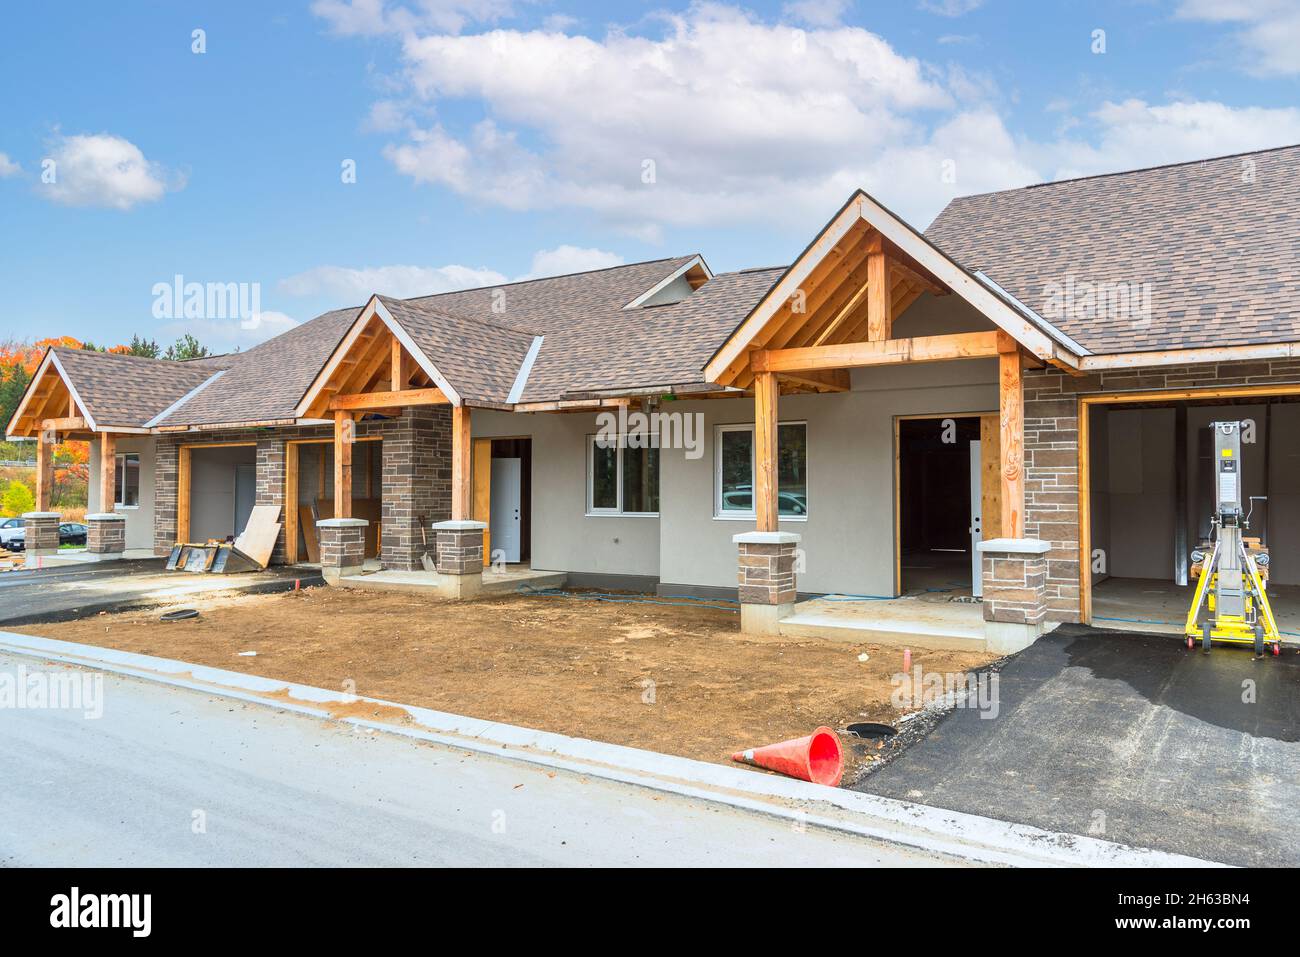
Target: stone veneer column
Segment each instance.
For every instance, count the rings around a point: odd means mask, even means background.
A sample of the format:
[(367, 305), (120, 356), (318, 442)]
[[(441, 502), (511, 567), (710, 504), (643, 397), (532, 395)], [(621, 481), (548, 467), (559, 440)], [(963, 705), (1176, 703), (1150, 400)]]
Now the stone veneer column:
[(27, 554), (39, 557), (57, 554), (59, 546), (59, 527), (61, 515), (56, 512), (33, 512), (23, 513), (24, 527), (24, 547)]
[(733, 542), (738, 545), (738, 595), (740, 603), (742, 632), (756, 634), (777, 634), (778, 622), (792, 612), (797, 594), (795, 568), (795, 554), (801, 538), (795, 533), (754, 531), (733, 535)]
[(483, 563), (483, 534), (487, 526), (485, 522), (470, 520), (437, 522), (432, 526), (436, 536), (437, 560), (437, 569), (439, 573), (439, 593), (448, 598), (473, 598), (481, 591)]
[(88, 527), (87, 538), (87, 552), (104, 560), (121, 558), (126, 544), (125, 515), (109, 512), (105, 513), (88, 514), (85, 518)]
[(366, 519), (346, 518), (330, 518), (317, 521), (322, 573), (327, 584), (334, 585), (343, 577), (359, 575), (364, 567), (365, 532), (369, 523)]
[(1049, 543), (1036, 539), (990, 539), (977, 545), (982, 557), (983, 611), (987, 649), (992, 652), (1005, 654), (1018, 651), (1033, 643), (1042, 633), (1048, 610), (1047, 582)]

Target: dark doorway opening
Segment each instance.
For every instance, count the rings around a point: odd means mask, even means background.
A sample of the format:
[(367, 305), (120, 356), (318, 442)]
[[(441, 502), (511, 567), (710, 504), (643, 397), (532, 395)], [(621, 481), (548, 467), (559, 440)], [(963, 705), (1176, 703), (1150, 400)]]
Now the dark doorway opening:
[(900, 566), (899, 590), (902, 595), (929, 592), (969, 593), (972, 585), (972, 442), (980, 441), (980, 417), (946, 417), (901, 419), (898, 424), (899, 521), (898, 526)]
[(531, 469), (531, 438), (491, 439), (491, 472), (489, 501), (491, 562), (502, 560), (509, 564), (531, 562), (531, 502), (532, 492)]

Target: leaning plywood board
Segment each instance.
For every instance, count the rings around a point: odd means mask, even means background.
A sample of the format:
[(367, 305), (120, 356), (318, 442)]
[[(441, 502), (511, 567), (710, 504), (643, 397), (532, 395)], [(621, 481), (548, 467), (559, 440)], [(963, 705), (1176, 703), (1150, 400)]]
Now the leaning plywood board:
[(237, 550), (255, 561), (264, 568), (268, 565), (281, 528), (279, 520), (281, 505), (260, 505), (253, 508), (244, 530), (235, 541), (234, 545)]
[(304, 505), (299, 508), (300, 521), (299, 526), (303, 539), (308, 560), (314, 564), (320, 561), (319, 541), (317, 533), (315, 514), (311, 505)]

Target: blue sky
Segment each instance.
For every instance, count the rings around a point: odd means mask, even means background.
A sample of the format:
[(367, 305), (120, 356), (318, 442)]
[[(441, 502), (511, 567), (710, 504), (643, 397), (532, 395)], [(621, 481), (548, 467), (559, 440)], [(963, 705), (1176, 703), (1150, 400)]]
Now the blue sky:
[[(1291, 0), (1170, 0), (1059, 3), (1004, 0), (797, 0), (787, 3), (653, 4), (458, 0), (145, 3), (10, 4), (0, 37), (0, 280), (8, 305), (0, 339), (62, 333), (109, 344), (138, 333), (168, 342), (187, 330), (217, 348), (245, 347), (329, 308), (360, 304), (371, 291), (404, 296), (699, 251), (717, 271), (787, 262), (859, 184), (921, 227), (954, 195), (1299, 142), (1300, 5)], [(258, 283), (265, 320), (256, 330), (217, 317), (156, 318), (154, 286), (178, 274), (195, 283)], [(355, 161), (356, 182), (342, 182), (347, 160)], [(202, 30), (206, 50), (194, 53), (194, 30)]]

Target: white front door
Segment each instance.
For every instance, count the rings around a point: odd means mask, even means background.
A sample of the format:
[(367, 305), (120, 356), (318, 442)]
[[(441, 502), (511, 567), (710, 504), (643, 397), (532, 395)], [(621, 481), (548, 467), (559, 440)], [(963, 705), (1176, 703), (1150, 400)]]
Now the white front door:
[(969, 528), (971, 539), (972, 583), (972, 594), (976, 597), (982, 597), (982, 557), (977, 546), (982, 540), (982, 472), (981, 441), (970, 441), (970, 506), (971, 524)]
[(519, 562), (521, 543), (521, 458), (492, 458), (491, 464), (490, 507), (490, 538), (492, 554), (489, 558), (494, 562), (501, 556), (507, 562)]

